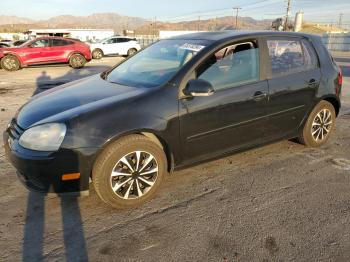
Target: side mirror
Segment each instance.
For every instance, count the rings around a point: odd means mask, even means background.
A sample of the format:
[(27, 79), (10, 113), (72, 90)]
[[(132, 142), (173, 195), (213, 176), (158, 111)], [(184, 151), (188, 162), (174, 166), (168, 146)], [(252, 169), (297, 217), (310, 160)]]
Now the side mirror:
[(185, 89), (184, 90), (185, 95), (196, 96), (209, 96), (213, 94), (214, 94), (214, 89), (210, 82), (200, 79), (193, 79), (189, 81)]

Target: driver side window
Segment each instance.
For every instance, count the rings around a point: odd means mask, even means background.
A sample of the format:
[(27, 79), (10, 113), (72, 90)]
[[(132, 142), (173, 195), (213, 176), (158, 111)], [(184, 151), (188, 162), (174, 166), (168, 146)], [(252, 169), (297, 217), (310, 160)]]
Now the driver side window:
[(116, 38), (113, 38), (109, 39), (104, 43), (108, 44), (112, 44), (117, 43), (117, 39)]
[(31, 44), (30, 46), (34, 48), (47, 47), (49, 47), (49, 40), (47, 39), (42, 39), (37, 41), (36, 41)]
[(198, 79), (206, 80), (211, 83), (215, 91), (221, 90), (248, 83), (258, 81), (259, 79), (259, 50), (256, 42), (246, 42), (228, 46), (220, 50), (210, 57), (202, 64), (197, 68), (196, 73)]

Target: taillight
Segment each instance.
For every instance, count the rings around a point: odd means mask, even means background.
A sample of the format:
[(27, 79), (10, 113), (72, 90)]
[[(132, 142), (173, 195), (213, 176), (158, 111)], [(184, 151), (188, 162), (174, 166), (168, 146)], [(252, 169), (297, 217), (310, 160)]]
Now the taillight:
[(339, 70), (338, 77), (338, 83), (341, 87), (343, 83), (343, 76), (342, 71), (340, 67), (341, 66), (338, 66)]

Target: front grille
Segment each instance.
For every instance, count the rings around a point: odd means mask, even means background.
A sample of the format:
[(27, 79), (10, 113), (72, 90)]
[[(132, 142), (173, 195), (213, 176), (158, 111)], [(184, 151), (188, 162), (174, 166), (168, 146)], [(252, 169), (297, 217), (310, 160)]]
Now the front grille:
[(24, 130), (25, 129), (23, 129), (17, 124), (16, 119), (12, 119), (11, 124), (10, 122), (9, 132), (10, 136), (14, 139), (19, 139), (19, 137), (23, 134)]

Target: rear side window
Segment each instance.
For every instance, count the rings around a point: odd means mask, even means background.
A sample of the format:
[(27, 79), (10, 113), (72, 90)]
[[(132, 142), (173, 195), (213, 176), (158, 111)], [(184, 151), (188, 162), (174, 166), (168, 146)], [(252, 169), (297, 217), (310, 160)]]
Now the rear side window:
[(224, 48), (218, 51), (197, 68), (196, 73), (198, 79), (202, 79), (210, 82), (215, 90), (220, 90), (257, 81), (259, 80), (259, 50), (256, 43), (250, 42), (232, 45)]
[(67, 41), (62, 39), (53, 39), (52, 41), (52, 45), (55, 46), (66, 46), (72, 44), (72, 43), (71, 41)]
[(298, 40), (272, 39), (267, 41), (269, 53), (271, 64), (272, 73), (272, 77), (275, 77), (292, 74), (312, 69), (318, 67), (318, 62), (316, 54), (311, 45), (307, 41), (303, 40)]
[(118, 38), (118, 42), (117, 40), (118, 43), (122, 43), (131, 41), (131, 39), (127, 38)]

